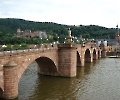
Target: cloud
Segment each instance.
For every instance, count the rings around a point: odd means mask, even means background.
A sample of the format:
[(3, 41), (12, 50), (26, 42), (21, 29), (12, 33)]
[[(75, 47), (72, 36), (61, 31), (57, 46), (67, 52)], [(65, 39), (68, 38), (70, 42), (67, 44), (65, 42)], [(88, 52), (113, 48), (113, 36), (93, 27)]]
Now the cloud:
[(118, 13), (120, 8), (119, 4), (119, 0), (33, 0), (21, 0), (15, 1), (17, 0), (0, 0), (1, 4), (0, 5), (0, 17), (3, 18), (19, 18), (36, 21), (41, 21), (54, 22), (62, 24), (73, 25), (81, 25), (79, 24), (88, 25), (93, 24), (108, 27), (114, 27), (116, 23), (120, 23), (118, 22), (119, 20), (120, 14)]

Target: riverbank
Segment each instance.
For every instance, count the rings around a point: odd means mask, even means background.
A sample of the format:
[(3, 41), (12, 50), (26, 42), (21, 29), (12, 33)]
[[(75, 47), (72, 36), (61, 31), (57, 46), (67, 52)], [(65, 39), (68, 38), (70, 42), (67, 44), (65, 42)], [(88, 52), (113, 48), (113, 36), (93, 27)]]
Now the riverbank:
[(120, 58), (120, 56), (108, 56), (108, 58)]

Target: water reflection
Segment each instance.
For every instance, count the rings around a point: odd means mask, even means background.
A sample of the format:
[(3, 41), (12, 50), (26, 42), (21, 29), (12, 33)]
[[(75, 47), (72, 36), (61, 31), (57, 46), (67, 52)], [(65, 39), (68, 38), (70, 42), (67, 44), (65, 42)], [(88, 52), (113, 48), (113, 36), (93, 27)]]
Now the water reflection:
[(68, 78), (64, 78), (60, 77), (62, 78), (47, 76), (41, 76), (41, 74), (39, 78), (41, 79), (38, 81), (38, 85), (39, 84), (35, 91), (36, 95), (36, 98), (38, 98), (42, 100), (47, 100), (45, 99), (51, 100), (49, 99), (54, 100), (58, 100), (56, 99), (61, 100), (59, 99), (63, 100), (63, 98), (68, 98), (70, 94), (68, 93), (72, 93), (69, 91), (75, 90), (73, 89), (77, 86), (74, 85), (74, 79)]
[(82, 80), (84, 78), (85, 74), (84, 70), (86, 69), (82, 66), (83, 67), (77, 67), (77, 77), (76, 75), (77, 79), (81, 79)]
[(92, 73), (93, 69), (94, 71), (94, 66), (98, 64), (99, 62), (99, 60), (95, 60), (91, 63), (85, 63), (85, 66), (79, 67), (81, 66), (77, 67), (77, 76), (76, 77), (80, 79), (84, 79), (85, 75)]

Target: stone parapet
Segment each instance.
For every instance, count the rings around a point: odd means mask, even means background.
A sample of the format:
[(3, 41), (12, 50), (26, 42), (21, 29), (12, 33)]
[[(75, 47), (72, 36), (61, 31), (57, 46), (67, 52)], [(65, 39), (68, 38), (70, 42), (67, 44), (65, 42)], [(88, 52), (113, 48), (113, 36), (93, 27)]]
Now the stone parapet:
[(67, 43), (63, 44), (58, 44), (58, 48), (71, 47), (69, 48), (74, 47), (76, 48), (76, 44), (70, 43)]

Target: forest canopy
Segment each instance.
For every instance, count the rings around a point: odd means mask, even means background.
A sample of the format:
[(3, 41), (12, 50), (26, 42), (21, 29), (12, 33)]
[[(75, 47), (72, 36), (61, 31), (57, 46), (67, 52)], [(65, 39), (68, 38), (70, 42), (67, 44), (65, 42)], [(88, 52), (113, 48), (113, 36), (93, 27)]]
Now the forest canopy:
[(82, 25), (77, 26), (73, 25), (73, 26), (68, 25), (64, 25), (56, 23), (50, 22), (37, 22), (20, 19), (8, 18), (0, 18), (0, 44), (16, 44), (25, 43), (31, 44), (31, 40), (33, 44), (34, 43), (41, 43), (40, 39), (36, 38), (29, 40), (25, 40), (27, 39), (13, 37), (19, 27), (22, 30), (30, 29), (32, 31), (38, 31), (36, 30), (45, 31), (48, 35), (52, 35), (53, 36), (53, 40), (48, 41), (51, 42), (57, 40), (57, 36), (61, 37), (59, 39), (62, 43), (64, 40), (64, 39), (67, 35), (67, 29), (70, 28), (72, 32), (72, 36), (78, 37), (82, 36), (83, 38), (92, 39), (90, 38), (99, 39), (114, 39), (116, 31), (116, 29), (114, 28), (108, 28), (96, 25), (86, 25), (88, 26)]

